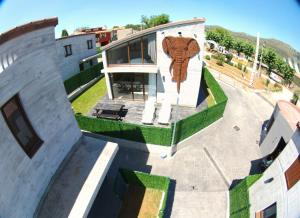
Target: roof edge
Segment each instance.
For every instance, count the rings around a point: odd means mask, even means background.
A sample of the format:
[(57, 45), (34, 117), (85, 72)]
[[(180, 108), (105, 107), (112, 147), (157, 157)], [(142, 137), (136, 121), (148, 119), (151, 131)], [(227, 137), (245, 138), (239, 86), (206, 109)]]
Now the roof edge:
[(194, 18), (196, 19), (182, 21), (172, 22), (165, 24), (160, 25), (150, 28), (137, 32), (119, 40), (112, 42), (107, 45), (103, 47), (102, 46), (102, 51), (104, 51), (118, 45), (122, 43), (139, 37), (143, 35), (149, 34), (157, 31), (161, 29), (167, 28), (180, 25), (183, 25), (197, 23), (203, 23), (207, 20), (206, 19), (202, 17), (203, 18)]
[(35, 21), (24, 24), (25, 25), (18, 26), (1, 34), (0, 35), (0, 45), (4, 44), (4, 43), (20, 36), (27, 33), (40, 29), (47, 27), (53, 26), (55, 27), (58, 23), (58, 18), (56, 17), (52, 18), (51, 18), (40, 20)]
[(56, 37), (56, 41), (70, 38), (84, 36), (91, 35), (95, 35), (95, 33), (84, 33), (82, 34), (76, 34), (63, 37), (57, 38)]

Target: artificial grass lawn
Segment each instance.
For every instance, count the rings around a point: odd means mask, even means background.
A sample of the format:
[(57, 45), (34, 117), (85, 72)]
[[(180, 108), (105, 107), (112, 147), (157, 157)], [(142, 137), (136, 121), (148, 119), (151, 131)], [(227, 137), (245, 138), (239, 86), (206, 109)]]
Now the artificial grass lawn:
[(252, 184), (256, 182), (262, 175), (261, 174), (257, 174), (257, 175), (248, 176), (232, 189), (230, 191), (230, 218), (246, 218), (250, 216), (250, 210), (249, 212), (250, 205), (249, 198), (249, 194), (248, 190)]
[(119, 214), (119, 218), (129, 218), (133, 217), (146, 218), (155, 218), (158, 216), (160, 204), (162, 197), (162, 191), (157, 189), (145, 188), (140, 186), (134, 185), (130, 185), (124, 199), (122, 207)]
[(75, 113), (79, 113), (86, 114), (93, 108), (102, 97), (106, 94), (107, 90), (105, 82), (105, 77), (103, 77), (95, 84), (82, 94), (78, 97), (72, 102), (72, 106)]

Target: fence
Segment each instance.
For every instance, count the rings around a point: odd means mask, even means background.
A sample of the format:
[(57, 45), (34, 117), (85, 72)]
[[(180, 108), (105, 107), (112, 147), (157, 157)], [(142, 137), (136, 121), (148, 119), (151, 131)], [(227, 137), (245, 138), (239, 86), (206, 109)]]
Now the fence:
[(65, 91), (66, 89), (67, 94), (69, 94), (71, 93), (78, 88), (83, 85), (86, 84), (95, 78), (101, 75), (101, 69), (103, 69), (103, 63), (101, 62), (97, 64), (86, 70), (80, 72), (68, 79), (64, 81)]
[[(130, 140), (145, 143), (170, 146), (172, 137), (173, 123), (170, 128), (164, 128), (133, 124), (120, 121), (109, 120), (90, 117), (85, 116), (81, 114), (76, 114), (75, 116), (81, 129), (95, 133), (97, 133), (108, 136)], [(204, 80), (207, 86), (211, 91), (215, 99), (216, 104), (186, 118), (177, 122), (175, 134), (175, 144), (194, 134), (200, 130), (208, 126), (223, 116), (224, 111), (227, 103), (227, 97), (222, 89), (209, 71), (205, 68), (203, 71)]]

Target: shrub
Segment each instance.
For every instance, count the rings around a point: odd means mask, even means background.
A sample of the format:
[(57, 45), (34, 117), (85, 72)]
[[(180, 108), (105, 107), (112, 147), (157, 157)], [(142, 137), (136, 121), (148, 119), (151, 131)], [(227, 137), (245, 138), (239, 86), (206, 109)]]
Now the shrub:
[(291, 100), (291, 104), (292, 103), (296, 105), (299, 98), (299, 91), (295, 91), (293, 94), (293, 96)]
[(241, 70), (243, 69), (243, 65), (242, 64), (238, 62), (237, 67), (240, 71)]
[(226, 63), (230, 65), (230, 66), (234, 66), (234, 63), (230, 62)]
[(233, 57), (234, 56), (230, 53), (229, 53), (225, 55), (226, 59), (226, 63), (230, 63)]
[(223, 66), (223, 64), (225, 60), (225, 59), (224, 55), (220, 54), (218, 54), (216, 58), (217, 60), (217, 62), (216, 62), (219, 66)]
[(266, 79), (265, 83), (266, 87), (268, 87), (270, 83), (270, 79)]
[(66, 89), (67, 94), (69, 94), (81, 86), (89, 82), (95, 78), (100, 76), (101, 74), (101, 69), (103, 69), (103, 64), (102, 62), (95, 65), (88, 69), (80, 72), (68, 79), (64, 81), (65, 91)]
[(209, 55), (207, 55), (206, 54), (205, 59), (210, 60), (211, 59)]

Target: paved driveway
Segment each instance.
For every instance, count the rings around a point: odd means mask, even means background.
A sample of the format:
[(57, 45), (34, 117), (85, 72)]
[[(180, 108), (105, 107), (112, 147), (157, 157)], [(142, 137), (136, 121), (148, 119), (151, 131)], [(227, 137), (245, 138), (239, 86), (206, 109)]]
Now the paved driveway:
[(267, 103), (254, 93), (245, 90), (232, 87), (222, 83), (221, 84), (229, 99), (225, 113), (223, 118), (201, 132), (196, 134), (188, 140), (184, 142), (179, 146), (180, 150), (171, 158), (162, 160), (159, 156), (128, 149), (121, 148), (113, 164), (95, 202), (94, 206), (91, 211), (90, 217), (116, 217), (121, 203), (111, 192), (115, 175), (119, 166), (170, 177), (172, 180), (171, 191), (169, 196), (167, 216), (184, 218), (203, 217), (222, 218), (227, 216), (228, 198), (228, 188), (234, 180), (243, 178), (251, 172), (255, 172), (258, 158), (261, 158), (258, 143), (260, 135), (260, 130), (264, 120), (268, 119), (272, 112), (273, 108)]

